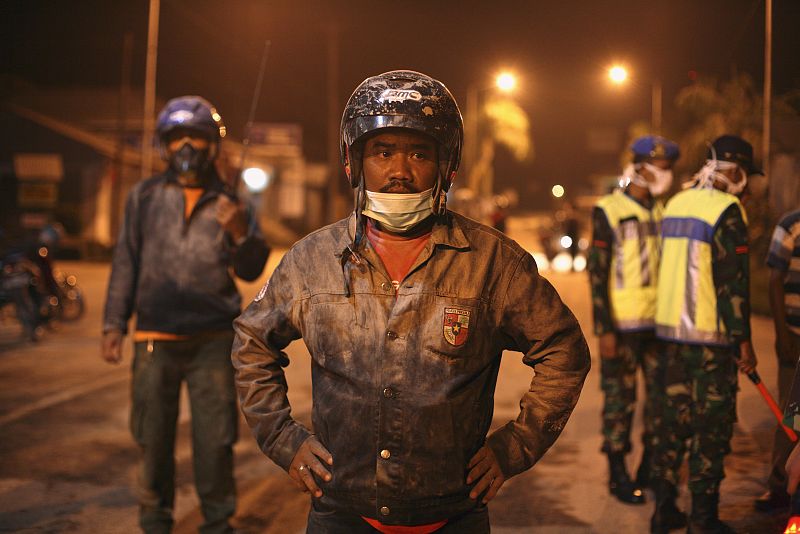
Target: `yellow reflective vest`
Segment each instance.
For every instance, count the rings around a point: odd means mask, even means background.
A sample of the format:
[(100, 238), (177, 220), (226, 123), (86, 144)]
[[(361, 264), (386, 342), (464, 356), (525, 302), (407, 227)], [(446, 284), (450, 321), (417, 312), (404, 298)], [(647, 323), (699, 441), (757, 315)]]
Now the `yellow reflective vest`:
[(614, 239), (610, 247), (611, 257), (611, 264), (609, 276), (609, 296), (611, 304), (611, 315), (615, 328), (622, 332), (639, 331), (654, 328), (655, 322), (657, 279), (659, 260), (659, 232), (663, 209), (662, 203), (655, 201), (652, 209), (646, 208), (620, 190), (614, 192), (601, 198), (597, 205), (604, 211), (614, 235)]
[(656, 320), (656, 333), (659, 338), (687, 343), (718, 345), (730, 345), (731, 341), (718, 312), (716, 290), (713, 278), (713, 234), (722, 215), (732, 204), (739, 206), (746, 224), (746, 215), (737, 197), (716, 189), (700, 189), (692, 188), (679, 193), (672, 198), (666, 207), (662, 224), (662, 253), (659, 273)]

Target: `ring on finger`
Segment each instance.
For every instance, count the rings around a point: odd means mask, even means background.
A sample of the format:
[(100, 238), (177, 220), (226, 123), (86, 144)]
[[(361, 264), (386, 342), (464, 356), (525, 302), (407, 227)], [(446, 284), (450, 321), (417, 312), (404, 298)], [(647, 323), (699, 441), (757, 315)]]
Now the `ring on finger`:
[(298, 472), (302, 473), (304, 471), (308, 470), (308, 466), (304, 465), (302, 465), (298, 467)]

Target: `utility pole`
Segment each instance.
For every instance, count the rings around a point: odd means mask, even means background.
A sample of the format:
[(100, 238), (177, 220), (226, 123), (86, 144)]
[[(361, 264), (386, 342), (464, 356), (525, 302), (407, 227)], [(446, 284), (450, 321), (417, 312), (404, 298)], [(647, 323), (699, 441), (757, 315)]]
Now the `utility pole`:
[(141, 179), (147, 179), (152, 173), (153, 134), (154, 128), (156, 74), (159, 24), (160, 0), (150, 0), (148, 30), (148, 37), (146, 67), (145, 94), (143, 116), (142, 150)]
[(771, 113), (771, 102), (772, 68), (771, 64), (772, 50), (772, 0), (766, 0), (765, 27), (765, 45), (764, 68), (763, 109), (762, 158), (762, 169), (768, 180), (770, 177), (770, 155)]
[(655, 79), (652, 84), (651, 107), (651, 124), (653, 129), (653, 133), (660, 135), (662, 128), (662, 84), (660, 79)]
[(326, 71), (327, 89), (328, 177), (328, 201), (327, 218), (329, 222), (336, 221), (339, 217), (338, 209), (340, 202), (340, 186), (339, 179), (340, 175), (339, 132), (340, 119), (339, 110), (340, 106), (338, 90), (339, 84), (339, 63), (340, 49), (338, 24), (334, 21), (328, 28), (327, 67)]
[(122, 61), (118, 107), (118, 120), (117, 145), (112, 176), (111, 189), (110, 229), (112, 240), (116, 238), (119, 229), (120, 213), (120, 199), (125, 167), (124, 160), (127, 115), (127, 111), (130, 93), (130, 83), (133, 45), (133, 32), (127, 31), (124, 35), (123, 42)]

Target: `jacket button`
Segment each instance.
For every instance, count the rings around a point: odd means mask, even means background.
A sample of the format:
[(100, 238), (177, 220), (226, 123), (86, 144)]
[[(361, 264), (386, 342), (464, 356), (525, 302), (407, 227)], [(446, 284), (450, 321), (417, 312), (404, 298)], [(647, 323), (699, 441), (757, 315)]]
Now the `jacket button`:
[(383, 291), (388, 291), (389, 287), (389, 285), (387, 282), (383, 282), (382, 284), (381, 282), (381, 289), (385, 290)]
[(386, 516), (387, 516), (390, 514), (390, 510), (388, 507), (384, 506), (380, 508), (380, 511), (381, 515)]
[(395, 332), (390, 330), (388, 332), (387, 330), (386, 336), (391, 340), (395, 340), (398, 336), (399, 335)]
[(388, 387), (383, 389), (383, 396), (386, 398), (392, 398), (394, 394), (394, 392), (392, 388), (390, 387)]
[(380, 452), (380, 454), (381, 458), (385, 459), (385, 460), (390, 458), (391, 454), (389, 450), (385, 449)]

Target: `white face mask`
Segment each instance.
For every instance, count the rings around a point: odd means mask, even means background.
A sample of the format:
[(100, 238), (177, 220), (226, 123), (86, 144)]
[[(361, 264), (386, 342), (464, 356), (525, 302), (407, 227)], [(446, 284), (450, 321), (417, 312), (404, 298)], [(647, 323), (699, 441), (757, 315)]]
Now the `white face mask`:
[(366, 191), (366, 202), (362, 213), (366, 216), (380, 222), (383, 227), (391, 232), (400, 233), (405, 232), (420, 222), (426, 219), (433, 214), (431, 207), (433, 188), (419, 193), (401, 194)]
[(673, 180), (673, 173), (671, 169), (664, 169), (649, 163), (644, 163), (643, 167), (653, 175), (653, 180), (648, 182), (647, 186), (650, 192), (654, 196), (659, 196), (668, 191), (672, 184)]
[[(695, 183), (702, 187), (712, 187), (715, 181), (722, 183), (725, 187), (725, 192), (737, 196), (741, 194), (747, 185), (747, 175), (745, 171), (735, 163), (726, 161), (712, 160), (706, 160), (704, 167), (695, 175), (694, 180), (688, 184), (691, 186)], [(737, 168), (738, 172), (742, 174), (742, 180), (734, 183), (724, 174), (717, 171), (721, 170), (728, 170), (733, 168)]]
[(633, 183), (648, 190), (652, 196), (658, 196), (664, 194), (671, 186), (673, 179), (673, 172), (669, 169), (663, 169), (649, 163), (645, 163), (641, 165), (653, 174), (653, 181), (648, 180), (638, 172), (634, 164), (630, 164), (624, 169), (622, 178), (620, 180), (620, 186), (624, 188), (630, 183)]

